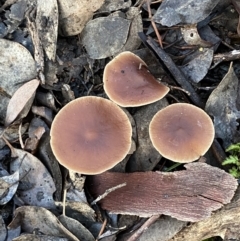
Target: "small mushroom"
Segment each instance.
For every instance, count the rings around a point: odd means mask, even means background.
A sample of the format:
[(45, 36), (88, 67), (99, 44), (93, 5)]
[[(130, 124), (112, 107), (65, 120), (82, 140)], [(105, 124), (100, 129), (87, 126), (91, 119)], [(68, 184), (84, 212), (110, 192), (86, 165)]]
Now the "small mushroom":
[(111, 168), (124, 159), (130, 150), (132, 130), (131, 124), (127, 116), (121, 108), (109, 100), (99, 97), (87, 96), (89, 97), (82, 97), (72, 101), (62, 108), (56, 116), (52, 124), (50, 133), (51, 139), (50, 143), (54, 154), (60, 164), (71, 170), (84, 174), (99, 174)]
[(173, 161), (183, 163), (191, 162), (198, 159), (201, 156), (205, 154), (210, 147), (213, 141), (215, 132), (214, 130), (214, 126), (210, 117), (201, 109), (193, 105), (184, 103), (176, 103), (178, 104), (173, 104), (161, 110), (155, 115), (150, 123), (149, 130), (150, 137), (154, 147), (157, 149), (162, 156)]
[(140, 58), (136, 55), (130, 52), (126, 51), (121, 53), (118, 55), (105, 66), (103, 77), (104, 89), (109, 98), (120, 106), (125, 107), (133, 107), (146, 105), (157, 101), (161, 99), (169, 92), (169, 88), (158, 81), (156, 79), (149, 71), (145, 62)]

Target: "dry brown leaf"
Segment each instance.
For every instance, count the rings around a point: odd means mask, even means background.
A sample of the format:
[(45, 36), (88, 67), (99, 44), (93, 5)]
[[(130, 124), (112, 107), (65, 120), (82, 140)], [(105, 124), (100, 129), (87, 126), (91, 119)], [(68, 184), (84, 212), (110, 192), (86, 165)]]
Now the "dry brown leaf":
[(117, 53), (123, 47), (127, 40), (128, 34), (131, 21), (118, 16), (111, 16), (106, 17), (100, 17), (89, 21), (84, 29), (81, 34), (82, 38), (82, 42), (86, 49), (90, 57), (94, 59), (100, 59), (108, 57), (113, 55)]
[(65, 36), (70, 36), (80, 34), (83, 29), (88, 21), (92, 18), (94, 12), (98, 10), (102, 5), (104, 2), (104, 0), (60, 0), (58, 1), (59, 7), (59, 19), (60, 33)]
[(0, 240), (6, 240), (7, 234), (7, 229), (5, 225), (4, 221), (2, 217), (2, 215), (0, 215)]
[(29, 234), (24, 234), (12, 240), (13, 241), (31, 241), (29, 240), (34, 241), (69, 241), (69, 239), (65, 238), (52, 236), (46, 235)]
[(9, 100), (16, 90), (20, 87), (19, 83), (24, 83), (36, 77), (37, 74), (36, 69), (35, 62), (29, 51), (25, 47), (18, 43), (3, 39), (0, 39), (0, 80), (0, 104), (1, 102), (0, 109), (0, 122), (4, 122), (4, 121)]
[(35, 79), (34, 79), (30, 81), (21, 86), (14, 94), (10, 100), (8, 105), (7, 110), (5, 121), (5, 126), (7, 126), (11, 124), (23, 111), (25, 109), (24, 113), (25, 115), (21, 115), (22, 118), (26, 116), (31, 107), (35, 94), (36, 90), (39, 85), (39, 80)]
[(36, 26), (37, 24), (39, 38), (41, 39), (41, 44), (48, 59), (52, 61), (55, 61), (58, 30), (58, 5), (57, 0), (40, 0), (42, 1), (37, 1), (38, 5), (37, 4), (36, 22)]
[(14, 217), (12, 221), (9, 225), (8, 227), (10, 228), (15, 227), (20, 225), (21, 227), (22, 232), (31, 233), (35, 232), (33, 231), (37, 229), (40, 233), (44, 233), (46, 235), (67, 238), (72, 241), (80, 241), (74, 235), (67, 230), (51, 212), (46, 209), (42, 207), (28, 206), (24, 206), (16, 209), (14, 213)]
[(81, 223), (76, 220), (72, 218), (70, 218), (64, 215), (62, 215), (58, 217), (59, 220), (64, 226), (66, 228), (78, 238), (79, 240), (84, 241), (95, 241), (95, 239), (88, 229), (85, 228)]
[[(16, 122), (15, 122), (7, 128), (1, 128), (0, 126), (0, 135), (2, 135), (4, 131), (4, 137), (11, 143), (16, 142), (18, 139), (19, 141), (19, 129), (20, 123)], [(27, 130), (29, 125), (30, 124), (26, 123), (25, 124), (21, 126), (20, 130), (20, 134), (23, 135)], [(0, 139), (0, 149), (4, 147), (6, 145), (5, 141), (1, 138)]]
[(237, 120), (240, 118), (240, 112), (237, 105), (238, 96), (239, 80), (237, 76), (231, 63), (228, 71), (217, 87), (213, 90), (208, 99), (206, 103), (205, 109), (207, 113), (213, 117), (214, 121), (214, 125), (216, 134), (216, 138), (221, 138), (224, 148), (227, 148), (233, 141), (239, 124)]
[[(16, 192), (18, 187), (19, 182), (19, 172), (18, 170), (11, 175), (9, 175), (2, 167), (1, 170), (0, 177), (1, 175), (0, 180), (0, 205), (3, 205), (9, 202), (12, 198)], [(3, 170), (5, 173), (4, 177), (3, 175), (2, 177)]]
[(11, 172), (15, 172), (15, 171), (19, 170), (21, 179), (18, 190), (18, 196), (22, 199), (25, 204), (30, 205), (40, 206), (48, 208), (54, 208), (55, 206), (53, 198), (53, 194), (56, 189), (52, 178), (45, 166), (33, 155), (25, 151), (18, 149), (12, 149), (12, 156), (17, 158), (10, 163), (10, 168)]
[(167, 106), (169, 104), (165, 98), (149, 105), (144, 106), (140, 109), (136, 111), (136, 112), (133, 116), (135, 120), (137, 129), (137, 149), (130, 158), (128, 163), (128, 167), (131, 172), (142, 171), (151, 171), (157, 164), (161, 158), (161, 156), (157, 150), (153, 146), (149, 136), (149, 124), (154, 115), (161, 109)]

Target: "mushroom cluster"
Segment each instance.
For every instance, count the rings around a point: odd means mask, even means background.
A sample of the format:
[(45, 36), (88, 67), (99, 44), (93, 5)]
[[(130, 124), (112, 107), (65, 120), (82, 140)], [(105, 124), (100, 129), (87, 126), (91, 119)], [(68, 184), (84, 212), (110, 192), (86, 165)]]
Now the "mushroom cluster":
[[(61, 109), (54, 119), (50, 133), (51, 137), (50, 143), (54, 154), (59, 162), (68, 169), (84, 174), (99, 174), (111, 168), (124, 159), (131, 147), (131, 141), (132, 129), (131, 124), (126, 114), (119, 106), (126, 107), (135, 107), (149, 104), (161, 99), (169, 92), (169, 88), (157, 81), (149, 71), (145, 62), (137, 56), (130, 52), (123, 52), (117, 56), (106, 65), (103, 78), (104, 89), (110, 100), (99, 97), (88, 96), (79, 98), (69, 103)], [(214, 127), (211, 119), (203, 110), (190, 104), (179, 103), (173, 104), (159, 111), (153, 118), (149, 127), (149, 132), (152, 143), (162, 156), (176, 162), (191, 162), (205, 154), (212, 144), (214, 137)]]

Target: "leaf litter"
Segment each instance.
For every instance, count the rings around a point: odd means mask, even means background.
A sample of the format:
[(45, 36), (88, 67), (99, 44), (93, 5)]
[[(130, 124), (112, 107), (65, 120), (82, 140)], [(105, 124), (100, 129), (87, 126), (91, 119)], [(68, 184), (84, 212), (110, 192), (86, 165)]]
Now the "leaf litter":
[[(136, 51), (142, 41), (148, 49), (155, 51), (159, 38), (150, 49), (148, 43), (138, 36), (138, 32), (147, 32), (154, 38), (155, 30), (149, 17), (151, 11), (162, 39), (164, 47), (163, 70), (160, 66), (158, 60), (154, 59), (151, 71), (157, 74), (164, 81), (176, 85), (164, 64), (164, 58), (169, 56), (174, 59), (172, 71), (182, 68), (186, 80), (195, 81), (194, 89), (198, 95), (199, 91), (205, 102), (213, 87), (217, 85), (226, 65), (224, 62), (218, 69), (215, 64), (209, 72), (212, 59), (217, 63), (239, 59), (239, 55), (233, 51), (221, 52), (223, 44), (227, 49), (233, 46), (237, 48), (231, 34), (238, 30), (239, 15), (235, 14), (228, 20), (220, 15), (228, 10), (228, 15), (234, 11), (233, 5), (226, 7), (228, 0), (211, 2), (207, 0), (198, 4), (190, 0), (185, 3), (173, 0), (166, 0), (161, 3), (148, 5), (140, 2), (122, 1), (80, 1), (44, 1), (44, 5), (37, 1), (20, 0), (16, 2), (11, 0), (5, 2), (1, 13), (4, 18), (0, 25), (0, 36), (7, 39), (0, 39), (0, 102), (0, 123), (4, 124), (5, 117), (10, 126), (6, 129), (0, 125), (1, 135), (16, 148), (12, 148), (12, 157), (2, 157), (1, 161), (7, 169), (11, 169), (11, 175), (6, 173), (0, 178), (1, 192), (5, 205), (23, 206), (16, 210), (16, 216), (8, 228), (8, 239), (17, 240), (67, 240), (91, 240), (101, 235), (101, 228), (106, 228), (102, 236), (107, 240), (121, 238), (119, 226), (121, 217), (127, 222), (127, 216), (121, 215), (107, 215), (108, 223), (105, 216), (89, 207), (91, 197), (85, 195), (84, 177), (67, 176), (60, 168), (49, 147), (49, 131), (54, 114), (67, 102), (77, 97), (88, 95), (106, 96), (102, 90), (102, 71), (109, 57), (125, 50)], [(148, 106), (139, 109), (133, 108), (129, 110), (135, 119), (138, 137), (136, 147), (128, 156), (123, 167), (111, 170), (125, 172), (135, 168), (131, 156), (137, 156), (138, 164), (137, 169), (142, 171), (141, 175), (149, 175), (144, 171), (158, 170), (170, 163), (158, 155), (154, 155), (154, 150), (146, 136), (148, 124), (144, 119), (150, 118), (147, 113), (152, 108)], [(219, 123), (217, 137), (222, 140), (224, 146), (233, 141), (238, 130), (238, 97), (229, 80), (227, 85), (221, 89), (221, 82), (215, 90), (220, 92), (215, 98), (219, 111), (213, 110), (212, 118)], [(211, 208), (204, 211), (210, 215), (212, 209), (216, 210), (229, 201), (233, 194), (236, 180), (228, 190), (223, 191), (220, 179), (217, 179), (219, 190), (212, 189), (206, 196), (186, 197), (187, 202), (185, 208), (191, 207), (191, 198), (201, 198), (200, 203), (209, 204)], [(185, 225), (185, 221), (175, 226), (178, 220), (162, 216), (156, 222), (155, 228), (159, 231), (159, 225), (166, 224), (176, 227), (175, 231), (166, 226), (170, 233), (160, 236), (162, 240), (168, 240)], [(66, 215), (60, 217), (72, 225), (67, 232), (58, 222), (53, 213), (59, 214), (65, 205), (62, 201), (62, 189), (67, 190)], [(187, 102), (190, 97), (174, 89), (167, 98), (170, 104), (174, 101)], [(184, 218), (193, 221), (194, 212), (189, 214), (179, 214), (180, 210), (169, 211), (167, 206), (167, 214)], [(34, 91), (23, 86), (37, 78), (42, 86)], [(188, 170), (166, 174), (161, 172), (158, 176), (168, 177), (177, 176), (181, 173), (191, 174), (190, 168)], [(156, 191), (152, 186), (146, 189), (147, 204)], [(46, 220), (52, 220), (47, 223), (55, 230), (54, 237), (47, 227), (43, 225)], [(23, 88), (29, 95), (29, 104), (25, 96), (17, 94)], [(6, 227), (4, 222), (9, 223), (4, 216), (1, 232), (6, 236)], [(138, 200), (129, 205), (127, 212), (139, 204)], [(160, 237), (157, 232), (148, 236), (157, 241)], [(224, 200), (219, 201), (218, 193), (229, 196)], [(81, 227), (84, 233), (74, 235), (77, 227)], [(6, 113), (9, 100), (12, 110), (12, 114)], [(20, 225), (28, 233), (20, 236)], [(151, 55), (142, 48), (148, 62)], [(214, 163), (215, 157), (208, 158), (209, 152), (207, 158), (208, 163)], [(137, 221), (132, 217), (128, 217), (133, 226)], [(32, 117), (41, 120), (32, 125)], [(191, 184), (197, 184), (200, 174)], [(22, 110), (28, 106), (26, 113), (22, 116)], [(97, 23), (94, 28), (90, 27), (92, 21)], [(147, 166), (144, 161), (151, 156)], [(117, 196), (119, 204), (124, 199)], [(192, 192), (201, 191), (197, 186)], [(175, 206), (180, 205), (177, 200), (173, 202)], [(4, 146), (5, 142), (1, 140), (0, 147)], [(116, 195), (121, 188), (111, 193)], [(206, 95), (198, 90), (205, 89)], [(224, 171), (223, 177), (230, 178)], [(131, 237), (132, 231), (125, 230)], [(218, 236), (224, 237), (221, 232), (217, 232)], [(119, 21), (117, 28), (113, 21)], [(212, 106), (211, 94), (208, 100)], [(214, 197), (208, 197), (214, 190)], [(135, 213), (141, 216), (141, 209)], [(148, 180), (140, 186), (145, 187)], [(119, 32), (123, 33), (119, 41)], [(228, 93), (222, 99), (222, 93)], [(227, 141), (224, 136), (230, 134)], [(28, 150), (19, 150), (20, 146)], [(42, 207), (51, 209), (51, 213)], [(236, 63), (236, 74), (239, 67)], [(230, 32), (225, 40), (226, 32)], [(104, 203), (108, 196), (100, 202)], [(106, 24), (103, 29), (100, 24)], [(221, 109), (227, 103), (227, 108)], [(182, 26), (174, 25), (179, 22)], [(58, 31), (62, 36), (58, 38)], [(34, 100), (34, 107), (30, 101)], [(139, 173), (132, 173), (132, 177)], [(173, 26), (169, 29), (164, 26)], [(223, 227), (218, 226), (217, 231)], [(30, 211), (31, 217), (27, 216)], [(218, 59), (216, 53), (220, 54)], [(68, 38), (63, 36), (73, 36)]]

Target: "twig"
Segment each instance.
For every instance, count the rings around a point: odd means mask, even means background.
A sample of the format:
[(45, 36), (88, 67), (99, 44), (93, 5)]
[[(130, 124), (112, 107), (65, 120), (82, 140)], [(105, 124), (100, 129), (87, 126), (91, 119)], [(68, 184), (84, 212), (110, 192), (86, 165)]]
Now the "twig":
[(24, 145), (21, 133), (22, 125), (22, 121), (19, 126), (18, 132), (19, 136), (19, 141), (22, 149), (24, 149), (24, 146), (26, 145)]
[(161, 47), (162, 48), (163, 48), (162, 41), (161, 37), (156, 26), (155, 22), (153, 20), (151, 11), (150, 4), (151, 0), (147, 0), (146, 2), (147, 4), (148, 12), (148, 16), (151, 22), (153, 28), (156, 34), (159, 44)]
[(65, 216), (66, 216), (66, 202), (67, 188), (64, 188), (63, 195), (63, 211), (62, 215)]
[(114, 187), (108, 189), (101, 195), (91, 203), (91, 205), (95, 205), (96, 203), (104, 198), (110, 193), (122, 187), (126, 186), (126, 183), (121, 183), (123, 184), (120, 184)]
[(150, 225), (154, 223), (161, 215), (161, 214), (157, 215), (154, 215), (149, 218), (134, 234), (128, 239), (126, 240), (129, 241), (135, 241), (148, 229)]
[(98, 238), (102, 235), (107, 223), (107, 218), (105, 217), (104, 221), (98, 235), (96, 239), (96, 241), (100, 239)]

